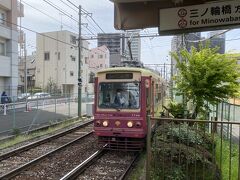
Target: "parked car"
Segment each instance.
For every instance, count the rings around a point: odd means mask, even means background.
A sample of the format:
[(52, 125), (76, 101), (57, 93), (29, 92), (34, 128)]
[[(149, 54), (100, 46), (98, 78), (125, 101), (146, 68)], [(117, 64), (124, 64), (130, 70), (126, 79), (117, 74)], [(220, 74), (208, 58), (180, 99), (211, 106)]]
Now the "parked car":
[(43, 99), (51, 97), (52, 96), (48, 93), (40, 92), (42, 93), (35, 93), (34, 95), (27, 98), (28, 100), (37, 99)]
[(31, 94), (29, 93), (24, 93), (20, 94), (17, 98), (18, 101), (24, 100), (25, 99), (29, 97), (30, 97)]

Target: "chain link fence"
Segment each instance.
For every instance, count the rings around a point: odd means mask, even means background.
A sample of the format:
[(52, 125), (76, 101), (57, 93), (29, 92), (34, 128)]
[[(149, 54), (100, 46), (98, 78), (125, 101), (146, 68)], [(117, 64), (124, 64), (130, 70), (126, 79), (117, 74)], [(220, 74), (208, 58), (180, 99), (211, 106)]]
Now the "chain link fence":
[[(20, 132), (28, 131), (48, 125), (63, 121), (78, 116), (78, 94), (54, 94), (42, 93), (38, 93), (32, 96), (18, 97), (10, 97), (6, 96), (1, 98), (7, 98), (7, 102), (4, 104), (0, 104), (0, 138), (5, 136), (10, 135), (17, 131)], [(86, 106), (93, 104), (94, 99), (94, 95), (82, 94), (82, 115), (85, 115), (87, 113)]]

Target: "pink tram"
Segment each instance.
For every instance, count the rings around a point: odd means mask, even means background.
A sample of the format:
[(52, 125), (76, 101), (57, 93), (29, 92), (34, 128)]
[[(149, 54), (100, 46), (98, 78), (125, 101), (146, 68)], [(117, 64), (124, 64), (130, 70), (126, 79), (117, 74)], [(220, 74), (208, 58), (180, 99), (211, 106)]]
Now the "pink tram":
[(162, 108), (163, 98), (165, 95), (165, 88), (163, 79), (157, 74), (152, 71), (143, 68), (123, 67), (114, 67), (116, 68), (111, 68), (98, 72), (95, 81), (95, 90), (94, 125), (94, 129), (95, 133), (98, 137), (99, 143), (106, 144), (108, 149), (137, 151), (143, 148), (145, 144), (145, 139), (147, 132), (147, 118), (146, 120), (147, 113), (151, 113), (152, 116), (159, 115)]

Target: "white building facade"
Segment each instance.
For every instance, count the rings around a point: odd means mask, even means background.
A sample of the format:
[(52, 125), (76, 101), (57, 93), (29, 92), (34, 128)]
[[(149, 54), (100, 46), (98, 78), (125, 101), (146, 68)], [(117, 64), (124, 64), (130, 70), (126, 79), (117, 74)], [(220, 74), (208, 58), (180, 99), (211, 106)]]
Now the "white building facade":
[(16, 96), (17, 94), (18, 82), (18, 30), (16, 24), (19, 22), (17, 21), (18, 17), (23, 17), (23, 11), (24, 13), (23, 5), (21, 4), (16, 0), (1, 0), (0, 3), (0, 65), (0, 92), (5, 91), (6, 91), (7, 95), (12, 96)]
[[(44, 33), (37, 35), (37, 42), (36, 65), (36, 87), (40, 87), (44, 90), (48, 85), (50, 81), (55, 83), (60, 91), (65, 94), (72, 94), (76, 95), (78, 92), (78, 72), (79, 68), (78, 61), (78, 35), (74, 33), (67, 31), (57, 31), (53, 32)], [(87, 41), (82, 41), (82, 49), (81, 61), (82, 59), (81, 70), (82, 81), (83, 87), (83, 93), (85, 93), (88, 77), (88, 65), (85, 63), (88, 58), (88, 54), (89, 50), (88, 48), (89, 44)]]

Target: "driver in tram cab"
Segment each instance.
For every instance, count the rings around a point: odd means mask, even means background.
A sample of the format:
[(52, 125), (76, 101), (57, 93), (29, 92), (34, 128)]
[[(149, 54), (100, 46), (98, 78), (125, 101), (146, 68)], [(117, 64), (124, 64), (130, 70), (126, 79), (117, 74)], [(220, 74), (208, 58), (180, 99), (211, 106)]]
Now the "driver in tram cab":
[(123, 94), (123, 90), (119, 89), (118, 88), (117, 93), (114, 100), (114, 104), (118, 106), (119, 107), (124, 107), (126, 103), (126, 100)]

